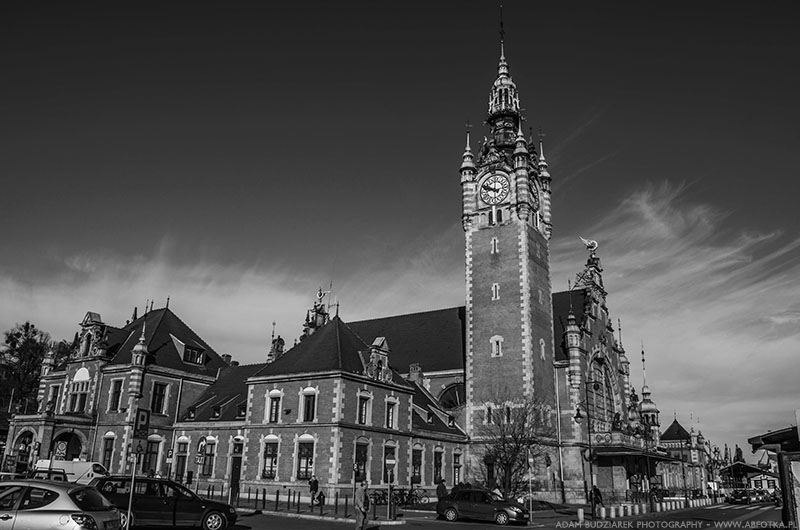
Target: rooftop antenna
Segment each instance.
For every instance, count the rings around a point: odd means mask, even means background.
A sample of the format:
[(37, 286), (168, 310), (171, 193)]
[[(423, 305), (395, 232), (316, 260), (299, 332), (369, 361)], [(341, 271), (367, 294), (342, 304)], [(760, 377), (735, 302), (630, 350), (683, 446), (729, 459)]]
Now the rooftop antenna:
[(150, 305), (150, 311), (152, 311), (153, 310), (154, 300), (155, 299), (151, 300)]
[(148, 311), (148, 309), (150, 302), (149, 297), (148, 299), (147, 297), (146, 302), (144, 309), (144, 310), (145, 315)]
[(333, 297), (333, 289), (332, 287), (333, 283), (331, 278), (329, 285), (329, 294), (330, 294), (327, 306), (326, 307), (326, 311), (329, 315), (330, 314), (331, 300)]
[(170, 296), (167, 296), (166, 303), (166, 308), (169, 308)]
[(504, 58), (504, 39), (505, 35), (503, 19), (503, 6), (502, 1), (499, 3), (500, 13), (500, 28), (499, 35), (500, 33), (501, 54), (501, 58)]

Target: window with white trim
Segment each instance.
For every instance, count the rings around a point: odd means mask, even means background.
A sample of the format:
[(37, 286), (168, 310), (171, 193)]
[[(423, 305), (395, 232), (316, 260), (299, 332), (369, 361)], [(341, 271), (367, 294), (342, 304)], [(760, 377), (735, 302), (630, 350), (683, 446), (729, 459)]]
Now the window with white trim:
[(281, 402), (282, 398), (282, 392), (278, 390), (271, 390), (268, 395), (268, 410), (267, 423), (279, 423), (280, 421)]
[(76, 381), (71, 383), (70, 392), (71, 390), (70, 400), (70, 406), (69, 408), (70, 412), (85, 412), (88, 396), (90, 381)]
[(492, 286), (492, 300), (498, 300), (500, 299), (499, 290), (499, 283), (493, 283)]
[(297, 480), (309, 480), (313, 474), (314, 442), (313, 438), (309, 436), (304, 436), (299, 439), (297, 449), (298, 453), (297, 468)]
[(499, 245), (499, 241), (497, 237), (492, 237), (490, 241), (491, 241), (491, 254), (495, 254), (499, 253), (498, 247)]
[(490, 338), (490, 345), (491, 357), (499, 357), (503, 355), (503, 351), (502, 346), (504, 340), (502, 336), (496, 335)]
[(103, 444), (102, 463), (105, 468), (110, 471), (112, 462), (115, 442), (115, 437), (112, 435), (106, 435), (103, 440)]
[(372, 400), (371, 394), (367, 392), (359, 391), (358, 396), (357, 423), (361, 425), (367, 425), (371, 424)]
[(397, 414), (398, 404), (396, 398), (388, 398), (386, 402), (386, 406), (385, 427), (391, 429), (398, 429)]
[(443, 460), (444, 450), (440, 447), (435, 447), (433, 455), (433, 473), (432, 475), (434, 483), (438, 484), (442, 478)]
[(302, 393), (302, 422), (312, 422), (316, 420), (317, 390), (312, 387), (306, 387)]
[(453, 485), (457, 484), (461, 482), (462, 466), (461, 460), (462, 456), (460, 452), (453, 452)]
[(277, 471), (278, 449), (278, 438), (274, 436), (270, 436), (265, 439), (264, 444), (263, 457), (264, 461), (262, 473), (262, 478), (267, 479), (272, 479), (276, 478)]
[(394, 482), (395, 474), (397, 449), (395, 445), (386, 445), (384, 448), (383, 482), (385, 483)]
[(154, 414), (166, 414), (166, 409), (168, 384), (154, 381), (153, 386), (151, 402), (151, 412)]
[(420, 484), (422, 481), (422, 468), (423, 450), (420, 445), (415, 445), (412, 451), (412, 463), (411, 484)]
[(360, 440), (356, 442), (355, 451), (355, 455), (354, 455), (356, 482), (366, 480), (367, 476), (367, 465), (369, 449), (369, 442)]
[(121, 379), (116, 379), (112, 381), (110, 392), (108, 410), (110, 412), (115, 412), (120, 410), (120, 405), (121, 401), (123, 380)]
[(539, 341), (540, 351), (540, 356), (541, 360), (545, 360), (546, 358), (546, 347), (545, 340), (541, 337)]

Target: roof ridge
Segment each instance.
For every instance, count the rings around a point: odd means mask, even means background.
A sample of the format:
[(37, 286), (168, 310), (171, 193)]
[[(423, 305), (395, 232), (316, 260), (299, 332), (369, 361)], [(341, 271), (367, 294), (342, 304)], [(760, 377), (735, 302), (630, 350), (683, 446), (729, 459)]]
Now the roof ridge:
[(389, 315), (355, 321), (354, 320), (353, 324), (372, 321), (392, 318), (403, 317), (413, 315), (419, 315), (431, 313), (438, 312), (453, 310), (458, 310), (465, 307), (464, 305), (457, 305), (459, 306), (454, 306), (436, 309), (421, 311), (410, 312), (406, 313)]

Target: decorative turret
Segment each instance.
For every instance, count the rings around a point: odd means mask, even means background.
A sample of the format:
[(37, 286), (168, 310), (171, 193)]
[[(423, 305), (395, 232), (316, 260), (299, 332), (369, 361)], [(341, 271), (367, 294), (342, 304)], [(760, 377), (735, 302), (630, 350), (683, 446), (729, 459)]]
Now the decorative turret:
[(472, 216), (475, 212), (476, 208), (476, 202), (475, 165), (473, 161), (473, 156), (470, 145), (469, 124), (466, 133), (466, 143), (465, 150), (462, 156), (462, 164), (460, 169), (462, 190), (462, 223), (464, 230), (468, 229), (472, 220)]
[(538, 205), (531, 205), (531, 195), (529, 179), (529, 170), (528, 166), (529, 158), (529, 153), (527, 147), (527, 142), (522, 131), (522, 120), (519, 118), (515, 149), (513, 155), (513, 159), (515, 176), (517, 195), (517, 212), (520, 219), (527, 222), (533, 210), (538, 209)]
[(577, 324), (576, 317), (570, 307), (566, 330), (566, 342), (568, 350), (569, 362), (569, 377), (570, 385), (574, 388), (579, 388), (581, 383), (581, 331)]
[(541, 185), (541, 215), (542, 221), (545, 226), (545, 232), (548, 239), (552, 237), (551, 202), (551, 187), (552, 179), (549, 173), (547, 163), (544, 155), (542, 138), (540, 136), (539, 143), (539, 153), (538, 166)]
[(618, 355), (620, 378), (622, 382), (621, 385), (621, 391), (624, 395), (628, 395), (630, 391), (630, 363), (623, 346), (622, 339), (621, 320), (618, 318), (618, 339), (615, 346)]
[(285, 342), (279, 334), (277, 337), (273, 338), (271, 343), (271, 347), (267, 356), (267, 363), (270, 363), (276, 360), (282, 356), (284, 352)]
[(642, 422), (651, 429), (652, 433), (657, 436), (659, 432), (660, 421), (659, 418), (659, 411), (656, 405), (651, 398), (651, 393), (646, 380), (645, 355), (644, 348), (642, 345), (642, 362), (643, 376), (642, 399), (640, 407), (640, 413), (642, 418)]
[(493, 142), (499, 147), (509, 147), (514, 145), (516, 128), (518, 128), (520, 116), (520, 103), (517, 88), (511, 77), (504, 53), (504, 44), (501, 38), (501, 55), (498, 66), (498, 75), (490, 91), (488, 109), (488, 122), (492, 127)]
[(129, 399), (139, 399), (142, 395), (142, 388), (144, 372), (147, 357), (149, 353), (146, 343), (146, 321), (143, 320), (142, 327), (142, 332), (138, 342), (132, 349), (130, 377), (129, 385), (128, 389)]
[(318, 292), (312, 308), (308, 310), (306, 318), (303, 327), (303, 334), (300, 339), (301, 340), (310, 335), (323, 326), (328, 322), (329, 316), (327, 309), (323, 301), (328, 292), (325, 292), (320, 288)]

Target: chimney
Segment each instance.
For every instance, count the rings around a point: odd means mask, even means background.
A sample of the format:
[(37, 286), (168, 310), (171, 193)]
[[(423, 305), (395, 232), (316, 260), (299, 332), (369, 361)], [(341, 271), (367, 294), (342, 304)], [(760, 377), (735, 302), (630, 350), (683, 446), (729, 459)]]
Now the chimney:
[(230, 362), (230, 366), (235, 367), (240, 365), (239, 361), (236, 361), (234, 360)]
[(409, 373), (408, 380), (422, 386), (422, 380), (423, 374), (421, 369), (421, 365), (418, 363), (413, 363), (409, 365)]
[(222, 354), (221, 356), (223, 361), (230, 366), (232, 358), (231, 354)]

